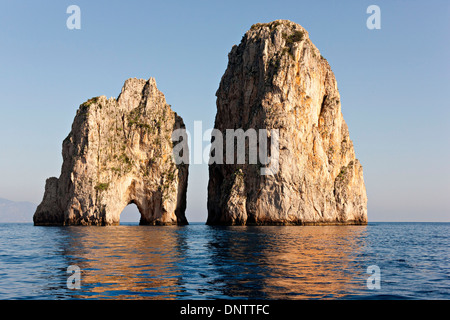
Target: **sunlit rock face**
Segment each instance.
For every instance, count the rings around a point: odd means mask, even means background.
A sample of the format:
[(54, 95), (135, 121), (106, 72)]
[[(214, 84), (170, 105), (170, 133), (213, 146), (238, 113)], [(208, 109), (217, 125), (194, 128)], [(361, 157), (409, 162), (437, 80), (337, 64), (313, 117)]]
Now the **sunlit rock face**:
[(93, 98), (82, 104), (78, 110), (72, 126), (72, 130), (63, 143), (63, 163), (60, 177), (47, 179), (44, 197), (33, 218), (35, 225), (119, 225), (121, 211), (130, 203), (135, 203), (141, 214), (140, 224), (155, 224), (159, 225), (188, 224), (185, 217), (188, 164), (176, 164), (172, 156), (173, 146), (171, 135), (174, 130), (185, 128), (183, 121), (166, 102), (164, 95), (158, 90), (154, 79), (150, 77), (148, 81), (140, 79), (127, 79), (118, 98), (108, 99), (104, 96)]
[(229, 55), (228, 65), (217, 92), (217, 111), (214, 128), (224, 132), (228, 129), (278, 129), (279, 157), (277, 171), (271, 175), (261, 175), (262, 164), (235, 164), (223, 164), (211, 163), (209, 168), (208, 203), (208, 224), (365, 224), (367, 220), (367, 199), (362, 166), (356, 158), (349, 131), (341, 112), (341, 102), (335, 77), (328, 63), (311, 41), (307, 31), (299, 25), (286, 20), (278, 20), (270, 23), (256, 24), (243, 36), (240, 44), (233, 47)]

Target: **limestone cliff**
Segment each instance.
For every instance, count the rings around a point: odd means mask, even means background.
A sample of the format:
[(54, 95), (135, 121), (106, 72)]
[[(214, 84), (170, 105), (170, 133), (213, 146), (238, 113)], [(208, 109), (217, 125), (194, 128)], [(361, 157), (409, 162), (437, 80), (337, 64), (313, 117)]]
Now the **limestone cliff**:
[(362, 167), (356, 158), (349, 132), (341, 112), (341, 102), (335, 77), (329, 65), (309, 38), (308, 32), (298, 24), (285, 20), (278, 20), (270, 23), (256, 24), (244, 35), (239, 46), (234, 46), (229, 54), (229, 62), (217, 92), (217, 112), (214, 127), (224, 133), (228, 129), (279, 129), (279, 168), (274, 175), (260, 175), (261, 164), (209, 164), (208, 202), (208, 224), (363, 224), (367, 222), (367, 200)]
[(63, 163), (60, 177), (47, 179), (44, 197), (33, 218), (35, 225), (119, 225), (121, 211), (130, 203), (135, 203), (141, 214), (140, 224), (188, 224), (185, 217), (188, 164), (176, 165), (172, 155), (173, 145), (171, 135), (174, 129), (184, 128), (183, 120), (176, 114), (166, 102), (164, 95), (158, 90), (154, 78), (147, 80), (135, 79), (127, 79), (118, 98), (108, 99), (104, 96), (93, 98), (82, 104), (78, 110), (72, 126), (72, 130), (63, 143)]

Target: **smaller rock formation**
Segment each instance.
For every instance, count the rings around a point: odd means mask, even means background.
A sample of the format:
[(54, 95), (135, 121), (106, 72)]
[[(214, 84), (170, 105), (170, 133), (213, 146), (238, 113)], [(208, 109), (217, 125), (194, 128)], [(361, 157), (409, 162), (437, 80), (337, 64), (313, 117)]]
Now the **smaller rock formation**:
[(93, 98), (82, 104), (78, 110), (72, 126), (72, 130), (63, 143), (63, 162), (60, 178), (49, 178), (46, 183), (44, 196), (33, 217), (34, 225), (117, 225), (120, 221), (120, 214), (128, 204), (135, 203), (141, 214), (140, 224), (164, 225), (177, 224), (188, 224), (185, 215), (188, 172), (188, 164), (184, 163), (177, 165), (172, 155), (173, 148), (172, 135), (173, 130), (185, 128), (182, 118), (177, 115), (166, 102), (164, 95), (158, 90), (154, 78), (147, 81), (140, 79), (127, 79), (118, 98), (108, 99), (104, 96)]

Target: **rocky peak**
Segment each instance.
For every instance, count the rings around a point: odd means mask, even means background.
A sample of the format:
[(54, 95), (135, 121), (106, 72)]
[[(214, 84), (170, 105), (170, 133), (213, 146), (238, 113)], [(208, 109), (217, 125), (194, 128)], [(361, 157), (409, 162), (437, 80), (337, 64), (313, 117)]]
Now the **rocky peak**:
[(185, 127), (183, 121), (168, 105), (164, 96), (157, 88), (155, 80), (151, 77), (148, 81), (140, 79), (129, 79), (125, 81), (121, 93), (117, 99), (101, 96), (90, 99), (80, 105), (72, 126), (72, 130), (63, 143), (63, 163), (60, 177), (47, 179), (44, 197), (34, 216), (34, 224), (107, 225), (119, 224), (121, 211), (130, 203), (135, 203), (141, 214), (141, 224), (187, 224), (185, 216), (188, 164), (176, 165), (172, 155), (173, 146), (171, 136), (173, 130)]
[[(214, 127), (224, 133), (228, 129), (279, 129), (279, 171), (271, 176), (261, 176), (259, 169), (262, 164), (211, 164), (209, 168), (208, 203), (208, 224), (312, 224), (335, 223), (363, 223), (367, 222), (366, 193), (363, 178), (362, 167), (356, 158), (347, 127), (342, 115), (340, 98), (335, 77), (329, 65), (309, 38), (308, 32), (298, 24), (285, 20), (277, 20), (272, 22), (255, 24), (243, 37), (240, 44), (233, 47), (229, 55), (229, 62), (217, 92), (217, 112)], [(236, 174), (241, 169), (243, 178), (236, 179)]]

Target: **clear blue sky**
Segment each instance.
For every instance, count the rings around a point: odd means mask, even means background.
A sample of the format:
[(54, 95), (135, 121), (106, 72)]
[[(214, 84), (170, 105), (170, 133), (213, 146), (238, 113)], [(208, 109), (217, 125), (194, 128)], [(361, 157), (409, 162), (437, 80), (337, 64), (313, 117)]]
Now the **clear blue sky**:
[[(101, 95), (117, 97), (124, 81), (129, 77), (146, 78), (153, 77), (169, 103), (184, 119), (189, 130), (193, 131), (193, 121), (202, 120), (205, 129), (212, 127), (216, 110), (214, 96), (227, 65), (227, 56), (231, 48), (254, 23), (285, 19), (299, 23), (308, 30), (311, 39), (331, 65), (338, 82), (344, 117), (348, 124), (357, 155), (363, 165), (368, 197), (369, 221), (450, 221), (450, 62), (450, 1), (436, 1), (185, 1), (0, 1), (0, 197), (18, 201), (40, 202), (43, 196), (45, 179), (60, 174), (62, 141), (68, 135), (77, 107), (91, 97)], [(189, 221), (206, 221), (207, 165), (191, 165), (190, 170), (187, 217)], [(81, 30), (69, 30), (66, 26), (66, 7), (76, 3), (81, 9)], [(375, 4), (381, 8), (381, 30), (370, 30), (366, 28), (367, 6)]]

